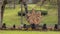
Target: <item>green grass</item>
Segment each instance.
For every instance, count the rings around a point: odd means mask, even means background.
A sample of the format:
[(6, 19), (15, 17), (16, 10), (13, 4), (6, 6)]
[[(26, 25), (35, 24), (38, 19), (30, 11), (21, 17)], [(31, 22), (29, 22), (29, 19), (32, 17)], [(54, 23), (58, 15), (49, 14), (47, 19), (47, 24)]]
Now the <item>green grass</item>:
[[(28, 8), (28, 10), (32, 10), (33, 7), (35, 7), (35, 10), (43, 10), (48, 11), (48, 15), (44, 16), (42, 16), (41, 21), (40, 25), (41, 23), (41, 25), (45, 23), (50, 26), (56, 24), (57, 24), (58, 20), (58, 16), (57, 13), (58, 15), (57, 8), (52, 8), (51, 6), (49, 7), (48, 5), (49, 8), (46, 8), (47, 6), (46, 7), (44, 6), (41, 7), (37, 6), (36, 7), (33, 3), (33, 5), (29, 5)], [(21, 8), (20, 8), (18, 4), (15, 9), (11, 9), (9, 8), (7, 9), (6, 7), (4, 14), (3, 23), (6, 23), (8, 27), (9, 26), (12, 26), (14, 24), (18, 26), (21, 24), (21, 20), (20, 22), (21, 18), (22, 17), (18, 16), (18, 12), (19, 12)], [(41, 31), (21, 31), (11, 30), (13, 31), (9, 30), (0, 30), (0, 34), (59, 34), (60, 32), (60, 31), (45, 31), (47, 32)], [(23, 23), (29, 24), (26, 20), (25, 16), (23, 19), (24, 20)]]
[[(29, 4), (28, 6), (28, 10), (32, 10), (32, 8), (35, 8), (35, 10), (44, 10), (48, 11), (48, 15), (44, 16), (42, 16), (41, 21), (40, 25), (41, 24), (47, 23), (46, 24), (51, 26), (52, 25), (56, 24), (58, 21), (58, 17), (57, 13), (58, 15), (57, 8), (53, 8), (52, 6), (48, 6), (48, 5), (40, 7), (39, 6), (35, 6), (35, 4)], [(20, 18), (22, 17), (18, 16), (18, 12), (19, 12), (21, 8), (20, 8), (18, 4), (15, 9), (12, 9), (8, 8), (7, 10), (7, 6), (4, 13), (3, 23), (6, 23), (8, 27), (9, 26), (12, 26), (13, 24), (17, 25), (17, 26), (21, 24), (21, 20), (20, 22), (21, 19)], [(0, 30), (0, 34), (59, 34), (60, 32), (60, 31), (44, 31), (46, 32), (42, 31), (21, 31), (11, 30), (13, 31), (9, 30)], [(23, 23), (29, 24), (26, 20), (25, 16), (23, 19), (24, 20)], [(24, 9), (24, 8), (23, 7), (23, 9)]]
[(41, 31), (7, 31), (3, 30), (1, 31), (0, 29), (0, 34), (59, 34), (60, 32), (58, 31), (59, 32), (55, 31), (45, 31), (47, 32)]
[[(57, 23), (58, 21), (58, 17), (57, 13), (58, 15), (57, 8), (47, 8), (43, 6), (41, 7), (37, 6), (33, 4), (32, 5), (28, 5), (28, 10), (32, 10), (33, 7), (35, 7), (35, 10), (44, 10), (48, 11), (48, 15), (44, 16), (42, 16), (41, 21), (40, 25), (41, 24), (47, 23), (45, 24), (49, 25), (53, 25)], [(15, 9), (11, 9), (9, 8), (7, 9), (6, 7), (4, 14), (3, 23), (5, 23), (9, 26), (12, 26), (14, 24), (18, 26), (21, 24), (21, 18), (22, 17), (18, 16), (18, 12), (19, 12), (21, 8), (20, 9), (19, 4), (18, 6), (17, 4)], [(26, 20), (25, 16), (23, 19), (24, 20), (23, 23), (29, 24)], [(48, 5), (48, 7), (49, 7), (49, 6)], [(23, 7), (23, 9), (24, 9), (24, 8)]]

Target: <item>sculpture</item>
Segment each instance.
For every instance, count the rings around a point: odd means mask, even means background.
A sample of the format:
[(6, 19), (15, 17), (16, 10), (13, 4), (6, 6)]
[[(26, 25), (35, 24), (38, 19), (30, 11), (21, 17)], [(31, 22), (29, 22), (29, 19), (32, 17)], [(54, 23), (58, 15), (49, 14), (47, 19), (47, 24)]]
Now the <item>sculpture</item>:
[(34, 11), (36, 10), (32, 9), (32, 13), (28, 13), (27, 16), (27, 21), (31, 24), (39, 24), (41, 19), (40, 20), (41, 16), (41, 12), (36, 12)]

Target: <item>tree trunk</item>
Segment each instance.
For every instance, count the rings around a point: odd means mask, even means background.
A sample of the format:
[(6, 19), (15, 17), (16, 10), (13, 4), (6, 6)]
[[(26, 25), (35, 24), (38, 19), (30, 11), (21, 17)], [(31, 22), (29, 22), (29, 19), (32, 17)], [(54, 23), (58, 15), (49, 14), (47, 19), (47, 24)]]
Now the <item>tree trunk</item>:
[(1, 18), (2, 20), (1, 14), (1, 10), (2, 12), (1, 7), (3, 3), (3, 2), (4, 1), (0, 0), (0, 29), (2, 25), (2, 21)]
[(14, 10), (16, 5), (15, 4), (16, 4), (16, 0), (14, 0), (14, 8)]
[(59, 30), (60, 28), (60, 0), (57, 0), (58, 4), (57, 2), (58, 6), (58, 20)]
[(1, 2), (0, 6), (1, 4), (0, 9), (0, 28), (1, 28), (3, 20), (4, 9), (6, 4), (6, 0), (0, 0)]

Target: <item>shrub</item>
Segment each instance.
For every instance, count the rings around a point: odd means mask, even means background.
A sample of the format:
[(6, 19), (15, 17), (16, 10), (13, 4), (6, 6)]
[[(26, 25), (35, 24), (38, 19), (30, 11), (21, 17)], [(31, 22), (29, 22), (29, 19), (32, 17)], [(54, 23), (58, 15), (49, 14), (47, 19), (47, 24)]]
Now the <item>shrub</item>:
[(41, 11), (41, 15), (45, 16), (49, 13), (47, 11)]
[[(22, 14), (22, 16), (25, 16), (26, 15), (24, 11)], [(21, 12), (18, 12), (18, 16), (21, 16)]]

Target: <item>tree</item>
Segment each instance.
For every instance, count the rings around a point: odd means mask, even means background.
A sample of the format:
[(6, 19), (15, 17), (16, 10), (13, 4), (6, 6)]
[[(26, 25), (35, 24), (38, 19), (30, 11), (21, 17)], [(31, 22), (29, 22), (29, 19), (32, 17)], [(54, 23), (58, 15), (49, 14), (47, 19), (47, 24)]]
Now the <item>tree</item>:
[(60, 30), (60, 0), (57, 0), (58, 10), (58, 27)]
[(15, 8), (16, 4), (15, 6), (16, 2), (15, 4), (16, 0), (14, 0), (14, 10)]
[[(58, 25), (60, 25), (60, 0), (57, 0), (58, 4), (57, 2), (58, 6)], [(59, 26), (59, 28), (60, 28), (60, 27)]]
[(1, 14), (0, 12), (1, 15), (0, 18), (1, 16), (0, 20), (1, 18), (0, 22), (1, 20), (0, 24), (0, 28), (1, 28), (3, 20), (3, 17), (5, 6), (7, 4), (7, 0), (3, 0), (5, 1), (2, 1), (1, 8), (1, 12), (0, 10)]
[(2, 24), (1, 21), (1, 7), (3, 2), (1, 1), (3, 0), (0, 0), (0, 29)]

